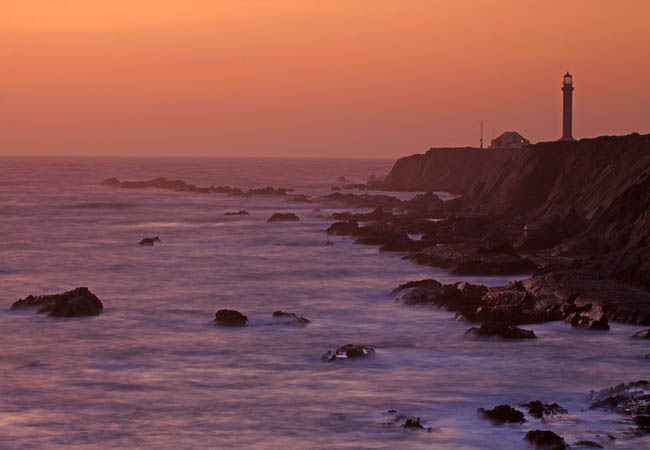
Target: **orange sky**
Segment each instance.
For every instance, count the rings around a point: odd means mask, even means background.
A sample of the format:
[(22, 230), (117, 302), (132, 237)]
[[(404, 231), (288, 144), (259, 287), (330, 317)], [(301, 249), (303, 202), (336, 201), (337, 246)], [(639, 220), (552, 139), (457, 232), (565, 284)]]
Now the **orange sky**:
[(0, 31), (0, 155), (148, 155), (394, 157), (423, 151), (432, 146), (478, 145), (479, 121), (485, 119), (486, 140), (505, 130), (517, 130), (533, 141), (557, 139), (561, 133), (561, 77), (567, 69), (574, 73), (574, 136), (580, 137), (650, 131), (650, 0), (563, 0), (1, 0)]

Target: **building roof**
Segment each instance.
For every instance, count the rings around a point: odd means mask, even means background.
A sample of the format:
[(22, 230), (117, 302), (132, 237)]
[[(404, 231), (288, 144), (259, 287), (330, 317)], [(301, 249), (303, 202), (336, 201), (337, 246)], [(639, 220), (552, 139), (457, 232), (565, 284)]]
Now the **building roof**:
[(517, 132), (515, 131), (508, 131), (503, 133), (493, 140), (502, 140), (506, 139), (511, 140), (525, 140), (525, 138)]

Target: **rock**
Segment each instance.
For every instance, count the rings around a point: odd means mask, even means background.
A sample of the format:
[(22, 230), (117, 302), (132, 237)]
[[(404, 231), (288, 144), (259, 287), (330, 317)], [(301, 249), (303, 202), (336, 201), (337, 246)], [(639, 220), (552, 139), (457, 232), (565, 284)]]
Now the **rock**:
[(588, 440), (584, 440), (580, 439), (582, 440), (577, 440), (574, 445), (594, 448), (604, 448), (604, 446), (593, 441)]
[(381, 251), (407, 251), (412, 250), (420, 246), (418, 242), (411, 240), (407, 233), (402, 231), (398, 231), (391, 227), (381, 223), (379, 224), (371, 225), (360, 227), (356, 235), (357, 237), (356, 243), (368, 245), (379, 245)]
[(650, 339), (650, 329), (646, 329), (648, 330), (643, 330), (635, 333), (631, 336), (634, 338), (645, 339)]
[(264, 188), (250, 189), (243, 195), (248, 197), (253, 196), (261, 195), (262, 196), (285, 196), (289, 192), (293, 191), (293, 189), (279, 188), (275, 188), (268, 186)]
[(157, 237), (152, 238), (148, 237), (143, 238), (139, 243), (139, 245), (144, 246), (152, 246), (157, 242), (161, 242), (160, 238), (156, 236)]
[(326, 232), (329, 234), (344, 235), (342, 236), (351, 235), (356, 235), (359, 230), (359, 226), (358, 222), (354, 221), (347, 221), (345, 222), (336, 222), (329, 226)]
[(300, 220), (298, 216), (296, 214), (292, 213), (275, 213), (266, 221), (270, 223), (273, 222), (293, 222), (298, 221)]
[(34, 307), (39, 306), (37, 313), (49, 312), (51, 316), (60, 317), (68, 317), (91, 316), (100, 314), (103, 309), (103, 303), (86, 287), (77, 287), (79, 288), (59, 294), (55, 294), (36, 296), (31, 295), (12, 304), (11, 309), (13, 310), (26, 307)]
[(637, 426), (636, 433), (646, 433), (650, 432), (650, 383), (644, 379), (626, 384), (623, 383), (614, 387), (607, 388), (597, 392), (592, 391), (588, 398), (590, 409), (604, 409), (628, 416), (635, 416), (633, 420)]
[(584, 327), (588, 328), (592, 330), (609, 330), (608, 319), (606, 315), (601, 313), (602, 314), (595, 315), (593, 314), (589, 315), (578, 312), (574, 312), (568, 316), (565, 320), (566, 322), (570, 323), (572, 327)]
[(281, 311), (273, 311), (272, 317), (279, 319), (282, 319), (283, 325), (298, 326), (305, 326), (311, 322), (307, 319), (299, 316), (294, 313), (289, 313)]
[(248, 318), (244, 315), (238, 311), (234, 310), (226, 309), (221, 309), (216, 312), (215, 320), (214, 321), (215, 325), (228, 326), (244, 326), (248, 323)]
[(525, 404), (521, 404), (520, 406), (528, 408), (528, 413), (532, 416), (538, 419), (542, 419), (544, 415), (552, 415), (560, 413), (567, 413), (567, 410), (556, 403), (549, 404), (547, 403), (543, 403), (539, 400), (535, 400)]
[(536, 337), (533, 331), (523, 329), (513, 326), (491, 323), (484, 324), (479, 328), (475, 327), (471, 328), (465, 332), (465, 336), (480, 338), (483, 337), (490, 337), (497, 336), (506, 339), (535, 339)]
[(549, 430), (532, 430), (527, 432), (524, 439), (530, 442), (535, 449), (554, 450), (564, 450), (568, 448), (568, 446), (562, 437)]
[(321, 359), (324, 361), (331, 361), (351, 359), (361, 359), (370, 357), (374, 355), (375, 351), (373, 348), (364, 346), (363, 345), (347, 344), (347, 345), (340, 347), (333, 352), (329, 351), (324, 354)]
[(529, 274), (537, 271), (537, 266), (529, 260), (509, 251), (508, 247), (478, 248), (474, 245), (460, 244), (447, 244), (443, 245), (430, 246), (410, 255), (410, 259), (419, 264), (443, 268), (448, 270), (457, 275), (502, 275)]
[(403, 293), (397, 300), (405, 304), (410, 305), (426, 303), (432, 303), (443, 291), (443, 285), (436, 280), (430, 279), (423, 280), (413, 281), (398, 286), (391, 294), (393, 295), (402, 292)]
[(507, 423), (523, 423), (526, 421), (524, 415), (521, 411), (517, 410), (506, 404), (499, 405), (490, 410), (486, 410), (483, 408), (479, 408), (478, 412), (482, 414), (496, 424)]
[(310, 197), (304, 194), (293, 194), (295, 195), (291, 195), (287, 196), (287, 202), (292, 203), (312, 203), (312, 201)]
[(402, 428), (407, 429), (424, 429), (428, 430), (426, 431), (431, 433), (432, 429), (431, 427), (426, 427), (426, 428), (421, 424), (421, 420), (420, 416), (415, 418), (407, 418), (403, 425), (402, 423)]
[(635, 424), (638, 426), (638, 431), (648, 433), (650, 433), (650, 415), (637, 415), (634, 419)]
[(344, 176), (339, 176), (336, 180), (337, 183), (351, 183), (351, 180), (350, 180)]
[(245, 215), (249, 215), (249, 211), (248, 213), (246, 210), (239, 210), (241, 211), (233, 212), (227, 212), (223, 215), (228, 216)]

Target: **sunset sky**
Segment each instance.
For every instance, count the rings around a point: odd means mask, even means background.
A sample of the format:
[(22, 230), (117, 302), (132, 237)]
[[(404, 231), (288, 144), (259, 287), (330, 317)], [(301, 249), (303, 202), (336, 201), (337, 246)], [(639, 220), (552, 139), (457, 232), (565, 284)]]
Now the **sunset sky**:
[(393, 157), (425, 151), (428, 147), (478, 145), (480, 120), (485, 119), (486, 141), (507, 130), (517, 130), (532, 141), (554, 140), (561, 136), (561, 80), (567, 69), (574, 74), (574, 136), (580, 137), (650, 131), (650, 0), (562, 0), (66, 0), (2, 0), (0, 19), (0, 155), (132, 155)]

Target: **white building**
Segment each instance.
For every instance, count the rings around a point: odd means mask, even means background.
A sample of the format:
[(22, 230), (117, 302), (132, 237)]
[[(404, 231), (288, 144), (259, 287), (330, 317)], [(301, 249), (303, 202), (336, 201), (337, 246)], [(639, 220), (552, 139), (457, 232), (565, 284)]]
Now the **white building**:
[(490, 148), (522, 148), (530, 145), (530, 141), (526, 139), (517, 132), (513, 131), (503, 133), (499, 136), (491, 141)]

